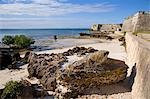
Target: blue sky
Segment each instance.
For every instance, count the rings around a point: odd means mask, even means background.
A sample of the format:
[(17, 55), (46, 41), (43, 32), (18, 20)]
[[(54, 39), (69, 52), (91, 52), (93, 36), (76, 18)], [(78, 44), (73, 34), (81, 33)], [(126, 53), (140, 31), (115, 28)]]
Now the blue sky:
[(123, 19), (128, 16), (132, 15), (138, 11), (143, 11), (143, 10), (147, 11), (150, 10), (150, 0), (0, 0), (0, 28), (89, 28), (92, 24), (99, 23), (122, 23)]

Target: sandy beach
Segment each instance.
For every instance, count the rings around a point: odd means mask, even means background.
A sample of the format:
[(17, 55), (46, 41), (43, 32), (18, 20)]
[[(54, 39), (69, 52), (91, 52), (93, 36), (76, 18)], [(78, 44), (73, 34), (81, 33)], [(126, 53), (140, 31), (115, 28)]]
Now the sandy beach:
[[(60, 53), (77, 46), (92, 47), (99, 50), (108, 50), (110, 52), (108, 57), (125, 61), (126, 59), (126, 54), (125, 50), (123, 46), (120, 46), (121, 42), (120, 43), (117, 39), (111, 40), (113, 41), (98, 39), (61, 39), (54, 43), (55, 44), (50, 45), (50, 47), (55, 46), (56, 48), (52, 50), (38, 51), (34, 52), (37, 54), (41, 54), (48, 53), (48, 54), (53, 53)], [(5, 83), (11, 80), (17, 80), (17, 81), (22, 79), (26, 79), (28, 75), (27, 66), (27, 64), (23, 66), (22, 65), (20, 70), (7, 70), (9, 69), (1, 70), (0, 73), (0, 88), (4, 88)], [(114, 94), (113, 96), (111, 95), (106, 97), (104, 96), (102, 95), (98, 96), (102, 98), (103, 99), (123, 99), (124, 95), (120, 94)], [(78, 57), (74, 55), (75, 56), (69, 56), (68, 59), (70, 61), (63, 66), (66, 66), (71, 63), (78, 60), (82, 59), (82, 57)], [(126, 88), (122, 86), (124, 83), (123, 84), (111, 86), (110, 88), (112, 88), (109, 90), (114, 90), (114, 89), (114, 87), (119, 89), (115, 89), (116, 90), (126, 90)], [(130, 97), (130, 93), (127, 91), (124, 92), (128, 95), (126, 95), (124, 96)], [(123, 97), (121, 98), (113, 98), (117, 96), (118, 97)], [(89, 99), (93, 99), (93, 98), (91, 98)], [(97, 99), (95, 97), (94, 99)], [(33, 82), (35, 83), (34, 80)], [(105, 97), (105, 98), (104, 98), (101, 97)], [(84, 99), (84, 95), (83, 98)], [(105, 90), (105, 87), (104, 88)]]
[(33, 47), (36, 46), (36, 49), (33, 50), (37, 52), (40, 51), (49, 50), (56, 49), (60, 49), (66, 47), (79, 46), (80, 45), (87, 44), (91, 44), (103, 42), (101, 40), (97, 39), (90, 39), (76, 38), (77, 39), (73, 38), (66, 38), (64, 39), (57, 39), (56, 41), (53, 39), (43, 39), (35, 40), (35, 43), (32, 45)]
[(0, 99), (150, 99), (150, 0), (122, 0), (118, 1), (112, 0), (104, 1), (106, 0), (0, 0)]

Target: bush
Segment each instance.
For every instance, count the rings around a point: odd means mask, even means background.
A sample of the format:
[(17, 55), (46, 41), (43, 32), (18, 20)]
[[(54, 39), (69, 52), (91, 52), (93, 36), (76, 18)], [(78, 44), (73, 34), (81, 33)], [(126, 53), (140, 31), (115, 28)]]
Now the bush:
[(13, 81), (8, 81), (10, 82), (6, 83), (5, 87), (1, 96), (1, 99), (10, 99), (14, 98), (13, 99), (18, 97), (16, 96), (20, 96), (22, 93), (23, 88), (23, 84), (19, 83), (21, 82)]
[(5, 36), (2, 38), (2, 42), (7, 45), (14, 44), (14, 37), (12, 36), (7, 35), (9, 36)]
[(34, 42), (31, 38), (24, 36), (26, 35), (22, 35), (18, 36), (18, 35), (14, 37), (14, 45), (15, 45), (20, 48), (26, 48), (30, 46), (30, 45), (34, 43)]
[(4, 38), (2, 40), (3, 43), (7, 45), (10, 45), (11, 44), (17, 47), (22, 48), (26, 48), (30, 46), (32, 44), (34, 44), (34, 40), (24, 35), (18, 35), (14, 36), (4, 36)]

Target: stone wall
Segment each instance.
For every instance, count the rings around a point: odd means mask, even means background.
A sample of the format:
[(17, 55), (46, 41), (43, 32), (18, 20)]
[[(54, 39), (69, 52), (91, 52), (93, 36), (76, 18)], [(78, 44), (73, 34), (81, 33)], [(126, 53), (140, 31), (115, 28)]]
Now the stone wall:
[(108, 32), (112, 32), (116, 31), (120, 29), (121, 31), (122, 25), (123, 24), (94, 24), (91, 28), (91, 30), (96, 31), (100, 31), (104, 32), (104, 31)]
[(127, 18), (126, 17), (123, 23), (122, 31), (127, 32), (137, 32), (146, 31), (150, 31), (150, 27), (149, 29), (150, 25), (150, 12), (146, 12), (143, 11), (139, 12), (135, 14), (134, 15)]
[(150, 95), (150, 45), (149, 47), (150, 43), (150, 42), (147, 41), (138, 37), (134, 36), (131, 34), (126, 34), (126, 42), (127, 46), (126, 44), (127, 56), (127, 64), (129, 64), (131, 66), (136, 65), (135, 70), (135, 75), (136, 73), (134, 80), (134, 82), (132, 88), (132, 99), (149, 99)]

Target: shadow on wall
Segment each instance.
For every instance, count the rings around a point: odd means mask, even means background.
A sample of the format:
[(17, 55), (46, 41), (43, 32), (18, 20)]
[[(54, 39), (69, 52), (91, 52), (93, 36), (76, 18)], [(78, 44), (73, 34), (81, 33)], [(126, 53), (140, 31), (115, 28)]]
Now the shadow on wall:
[(137, 71), (136, 66), (136, 62), (135, 64), (132, 68), (132, 71), (130, 76), (129, 77), (128, 84), (131, 90), (132, 90), (132, 86), (133, 86), (136, 74)]

